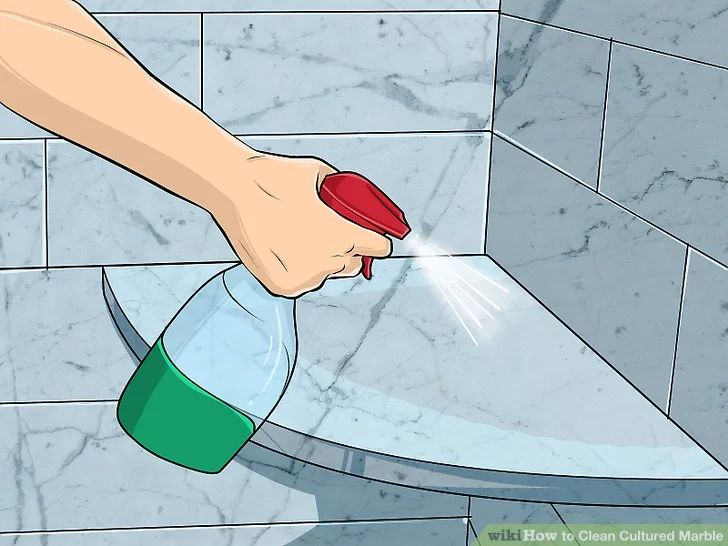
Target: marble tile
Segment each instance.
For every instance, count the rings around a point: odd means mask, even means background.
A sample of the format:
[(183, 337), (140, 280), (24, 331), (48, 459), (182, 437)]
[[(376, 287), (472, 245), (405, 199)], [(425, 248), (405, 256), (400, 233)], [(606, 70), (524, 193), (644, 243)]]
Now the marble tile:
[(234, 259), (234, 254), (224, 237), (207, 212), (157, 188), (151, 184), (108, 162), (69, 143), (60, 141), (49, 143), (49, 218), (49, 260), (51, 265), (63, 265), (217, 260)]
[(245, 467), (259, 475), (279, 484), (283, 484), (299, 492), (315, 495), (319, 521), (353, 521), (362, 519), (421, 518), (433, 517), (464, 518), (467, 514), (467, 497), (398, 486), (344, 474), (340, 471), (330, 471), (308, 463), (293, 459), (287, 455), (251, 444), (239, 453), (234, 463)]
[[(105, 161), (64, 143), (51, 143), (50, 194), (51, 263), (128, 263), (212, 259), (233, 259), (234, 255), (206, 213), (159, 190)], [(249, 138), (245, 141), (258, 149), (293, 155), (318, 155), (342, 169), (359, 171), (376, 181), (405, 211), (415, 233), (450, 253), (477, 253), (483, 251), (482, 232), (485, 201), (485, 181), (487, 177), (488, 135), (385, 135), (360, 137)], [(395, 253), (412, 255), (413, 249), (396, 241)], [(70, 209), (84, 214), (67, 214)], [(93, 211), (89, 219), (86, 208)], [(205, 248), (200, 257), (198, 247)]]
[(135, 11), (180, 11), (199, 12), (234, 11), (241, 12), (260, 11), (275, 12), (296, 11), (313, 12), (323, 10), (351, 11), (368, 10), (394, 11), (419, 10), (497, 10), (499, 0), (415, 0), (347, 0), (344, 4), (339, 0), (278, 0), (274, 3), (269, 0), (180, 0), (80, 0), (81, 4), (91, 11), (96, 12)]
[(607, 116), (602, 191), (629, 208), (720, 261), (728, 262), (728, 245), (721, 234), (724, 230), (724, 210), (728, 203), (728, 154), (721, 144), (728, 134), (728, 72), (625, 47), (614, 46)]
[[(509, 525), (522, 524), (557, 524), (561, 523), (556, 513), (550, 504), (521, 502), (478, 498), (471, 498), (471, 521), (478, 537), (487, 537), (487, 531), (495, 531), (496, 529), (486, 527), (490, 525), (499, 526), (498, 530)], [(478, 541), (473, 544), (479, 545)], [(485, 544), (486, 540), (481, 541)]]
[(279, 546), (283, 544), (291, 546), (375, 546), (388, 545), (462, 546), (465, 526), (460, 519), (452, 520), (436, 520), (389, 522), (366, 522), (346, 524), (318, 524), (282, 525), (201, 529), (154, 529), (120, 532), (103, 532), (88, 534), (42, 534), (30, 536), (0, 536), (0, 546), (137, 546), (141, 544), (152, 544), (156, 546), (230, 546)]
[(43, 208), (44, 160), (42, 143), (0, 143), (0, 269), (4, 267), (36, 266), (44, 264), (44, 212)]
[(447, 13), (365, 14), (338, 14), (208, 15), (204, 22), (204, 95), (206, 112), (230, 131), (241, 134), (258, 133), (289, 133), (483, 129), (488, 127), (491, 96), (497, 15), (493, 13)]
[(698, 2), (665, 2), (661, 0), (642, 0), (638, 2), (627, 0), (613, 0), (606, 2), (599, 0), (502, 0), (502, 12), (594, 34), (607, 38), (611, 37), (625, 42), (722, 65), (728, 65), (724, 52), (727, 41), (725, 30), (728, 19), (728, 3), (724, 0), (702, 0)]
[[(440, 248), (452, 254), (482, 252), (485, 193), (489, 147), (489, 135), (451, 135), (403, 135), (288, 138), (247, 138), (246, 142), (258, 149), (289, 155), (313, 155), (322, 157), (341, 170), (354, 170), (367, 176), (383, 189), (404, 211), (413, 231), (409, 241), (416, 235), (425, 240), (431, 240)], [(408, 243), (394, 240), (393, 250), (395, 254), (413, 255), (414, 251)], [(433, 247), (422, 252), (440, 253)]]
[(200, 105), (200, 59), (201, 55), (200, 32), (200, 15), (174, 15), (160, 14), (156, 15), (99, 16), (97, 20), (118, 40), (153, 74), (177, 92), (198, 106)]
[(728, 270), (703, 256), (691, 251), (678, 345), (670, 413), (690, 434), (723, 462), (728, 463), (728, 436), (725, 425), (728, 420), (728, 370), (725, 365), (728, 352)]
[(98, 404), (0, 407), (0, 430), (7, 431), (0, 439), (0, 459), (7, 462), (0, 469), (0, 527), (1, 531), (122, 528), (126, 527), (286, 522), (342, 521), (349, 519), (397, 518), (399, 514), (417, 514), (423, 517), (454, 517), (462, 528), (465, 499), (413, 490), (360, 479), (297, 463), (251, 444), (241, 451), (236, 462), (217, 475), (198, 474), (167, 463), (144, 451), (121, 431), (115, 419), (115, 404)]
[(672, 364), (684, 263), (685, 247), (588, 189), (529, 156), (511, 144), (497, 138), (494, 143), (487, 239), (487, 252), (596, 349), (604, 357), (661, 407), (665, 407)]
[[(291, 383), (270, 419), (293, 435), (316, 437), (337, 451), (333, 467), (367, 475), (377, 463), (378, 454), (390, 455), (407, 467), (421, 463), (441, 468), (440, 485), (456, 488), (464, 483), (457, 477), (445, 478), (455, 464), (475, 470), (586, 476), (676, 478), (725, 476), (725, 471), (518, 286), (486, 257), (471, 257), (456, 263), (445, 258), (391, 259), (379, 262), (373, 280), (338, 280), (327, 283), (322, 290), (297, 300), (299, 354)], [(148, 278), (161, 268), (136, 268), (132, 275), (117, 267), (106, 272), (122, 310), (128, 297), (143, 304), (131, 307), (126, 316), (134, 325), (142, 315), (147, 344), (151, 344), (166, 318), (150, 318), (175, 306), (151, 299), (146, 306), (145, 291), (161, 292)], [(469, 311), (483, 322), (479, 329), (461, 305), (456, 305), (479, 345), (475, 345), (432, 282), (436, 275), (447, 292), (472, 285), (499, 307), (490, 321), (472, 306)], [(184, 276), (196, 266), (162, 266), (171, 288)], [(392, 471), (392, 481), (408, 484), (417, 478), (417, 471)], [(298, 452), (282, 447), (286, 454), (306, 459), (306, 445)], [(443, 277), (444, 268), (454, 268), (449, 280)], [(510, 292), (504, 294), (489, 281), (500, 284)], [(362, 454), (361, 462), (353, 463), (354, 454)]]
[(556, 505), (555, 508), (564, 519), (567, 524), (686, 524), (698, 524), (725, 523), (728, 519), (728, 507), (702, 508), (645, 508), (563, 505)]
[(0, 103), (0, 138), (25, 138), (48, 137), (54, 136), (40, 127), (24, 119)]
[[(200, 20), (198, 15), (144, 15), (142, 16), (98, 16), (99, 20), (149, 71), (189, 100), (199, 106), (200, 96)], [(21, 118), (6, 108), (0, 106), (0, 137), (23, 138), (51, 136), (47, 131)]]
[(609, 48), (608, 43), (518, 20), (503, 17), (500, 24), (496, 94), (495, 129), (507, 135), (593, 187), (596, 187)]
[(27, 401), (106, 399), (116, 398), (133, 371), (134, 365), (116, 331), (101, 294), (101, 272), (98, 268), (81, 270), (6, 272), (0, 274), (0, 402)]

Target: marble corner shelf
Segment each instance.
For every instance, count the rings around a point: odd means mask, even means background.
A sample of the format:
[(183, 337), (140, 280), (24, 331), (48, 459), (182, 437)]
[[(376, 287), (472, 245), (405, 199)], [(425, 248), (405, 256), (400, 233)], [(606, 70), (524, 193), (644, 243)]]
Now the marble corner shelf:
[[(457, 269), (462, 280), (480, 288), (499, 308), (479, 329), (471, 324), (476, 346), (432, 281), (452, 274), (453, 261), (445, 257), (395, 258), (376, 262), (372, 282), (361, 279), (329, 281), (322, 290), (297, 300), (299, 356), (290, 386), (268, 422), (254, 437), (254, 442), (269, 449), (340, 472), (423, 489), (505, 499), (584, 504), (662, 506), (704, 506), (728, 503), (728, 472), (642, 396), (487, 257), (460, 258)], [(107, 267), (103, 272), (103, 292), (118, 330), (137, 359), (141, 358), (182, 303), (211, 276), (232, 264)], [(501, 292), (491, 280), (508, 290)]]

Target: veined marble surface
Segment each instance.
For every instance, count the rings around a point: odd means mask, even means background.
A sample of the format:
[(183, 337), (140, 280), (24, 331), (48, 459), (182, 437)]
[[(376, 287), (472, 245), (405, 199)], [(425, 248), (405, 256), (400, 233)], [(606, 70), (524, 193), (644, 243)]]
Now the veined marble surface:
[[(517, 524), (557, 524), (562, 523), (557, 513), (550, 504), (498, 501), (492, 499), (472, 498), (471, 503), (471, 521), (476, 533), (481, 536), (486, 526), (506, 526)], [(470, 546), (480, 546), (478, 542), (472, 542)], [(491, 528), (490, 531), (500, 530)]]
[[(481, 253), (483, 248), (483, 231), (490, 136), (483, 134), (458, 135), (446, 134), (391, 135), (252, 138), (244, 138), (245, 142), (257, 149), (288, 155), (312, 155), (324, 158), (340, 170), (352, 170), (363, 174), (373, 181), (404, 210), (413, 234), (425, 240), (432, 240), (437, 247), (449, 253)], [(404, 242), (393, 240), (394, 255), (412, 255), (414, 250)], [(443, 253), (433, 248), (427, 249), (431, 253)]]
[(42, 143), (0, 143), (0, 267), (38, 266), (44, 264), (43, 193), (43, 169), (44, 159)]
[[(55, 141), (49, 143), (49, 256), (51, 265), (193, 261), (234, 259), (234, 254), (210, 216), (204, 211), (69, 143)], [(246, 138), (247, 143), (257, 148), (284, 154), (319, 155), (343, 170), (356, 170), (368, 176), (387, 192), (405, 211), (414, 232), (450, 253), (476, 253), (482, 251), (489, 136), (482, 134), (451, 135), (435, 134), (412, 135), (321, 136)], [(412, 249), (396, 241), (394, 248), (395, 253), (412, 255)]]
[[(369, 283), (361, 279), (330, 282), (320, 291), (299, 299), (297, 313), (300, 346), (297, 367), (288, 390), (270, 420), (298, 432), (359, 449), (435, 463), (504, 471), (567, 475), (653, 478), (726, 477), (727, 473), (498, 268), (487, 257), (463, 259), (468, 266), (459, 270), (460, 278), (478, 286), (501, 308), (481, 330), (469, 323), (479, 344), (475, 345), (436, 289), (424, 266), (449, 267), (445, 258), (393, 259), (376, 262), (374, 279)], [(181, 297), (142, 306), (145, 292), (160, 293), (160, 283), (175, 286), (181, 277), (192, 275), (201, 283), (209, 272), (196, 273), (194, 266), (112, 268), (106, 271), (117, 301), (148, 344), (156, 338)], [(483, 280), (483, 276), (503, 285), (510, 293), (504, 294)], [(138, 302), (127, 310), (127, 298)]]
[(196, 105), (200, 107), (200, 80), (201, 76), (200, 55), (201, 42), (200, 27), (200, 18), (198, 14), (182, 15), (155, 14), (151, 15), (108, 16), (100, 15), (96, 19), (120, 42), (153, 74), (180, 94)]
[[(98, 19), (114, 37), (122, 43), (150, 72), (186, 98), (199, 106), (200, 76), (200, 20), (198, 15), (177, 15), (156, 14), (132, 16), (99, 16)], [(26, 138), (50, 136), (46, 131), (26, 121), (6, 108), (0, 105), (0, 137)]]
[(206, 112), (227, 129), (236, 133), (287, 133), (431, 130), (478, 130), (488, 128), (493, 76), (497, 15), (493, 13), (361, 13), (357, 14), (296, 14), (206, 15), (204, 21), (204, 104)]
[(725, 364), (728, 353), (728, 269), (691, 250), (685, 292), (673, 383), (671, 414), (684, 428), (723, 462), (728, 464), (728, 432), (725, 425), (728, 414), (728, 369)]
[(724, 524), (728, 519), (728, 507), (698, 508), (636, 508), (588, 506), (554, 505), (555, 508), (567, 524), (601, 524), (605, 525), (628, 524), (717, 524)]
[(728, 135), (728, 72), (631, 48), (614, 45), (607, 114), (602, 187), (603, 192), (661, 227), (724, 263), (728, 262), (728, 248), (725, 237), (725, 209), (728, 204), (728, 153), (723, 145)]
[(121, 263), (192, 261), (234, 259), (234, 253), (208, 213), (204, 210), (163, 191), (123, 169), (103, 159), (64, 141), (50, 141), (48, 145), (48, 203), (49, 261), (51, 265), (79, 265)]
[[(124, 434), (117, 424), (114, 403), (56, 404), (25, 406), (0, 406), (0, 492), (0, 532), (76, 529), (96, 529), (183, 525), (262, 524), (286, 522), (347, 521), (394, 518), (463, 517), (467, 512), (467, 498), (403, 488), (343, 475), (292, 460), (249, 443), (239, 454), (236, 461), (218, 475), (206, 475), (186, 470), (151, 456)], [(127, 370), (133, 370), (133, 363), (129, 360)]]
[(600, 0), (502, 0), (502, 13), (517, 15), (601, 36), (607, 39), (611, 37), (625, 42), (726, 66), (725, 46), (728, 41), (725, 30), (728, 23), (728, 2), (724, 0), (707, 0), (676, 2), (667, 2), (663, 0), (611, 0), (607, 2)]
[(495, 128), (590, 185), (596, 187), (608, 59), (608, 43), (503, 16), (500, 23), (496, 93)]
[(497, 137), (494, 143), (486, 251), (586, 340), (660, 407), (666, 408), (677, 327), (686, 247), (623, 210), (596, 193), (528, 155), (511, 144)]
[(158, 546), (282, 546), (355, 546), (410, 545), (443, 546), (462, 546), (465, 528), (462, 517), (457, 519), (366, 522), (343, 524), (336, 523), (258, 526), (242, 527), (175, 529), (150, 529), (107, 532), (0, 536), (0, 546), (136, 546), (143, 544)]
[(102, 297), (97, 294), (101, 276), (101, 269), (80, 270), (5, 272), (0, 271), (0, 402), (15, 402), (69, 400), (112, 399), (117, 397), (130, 374), (129, 355), (123, 343), (118, 337)]
[(377, 10), (385, 11), (428, 10), (478, 10), (482, 9), (497, 10), (499, 0), (418, 0), (414, 2), (410, 0), (348, 0), (344, 3), (339, 0), (277, 0), (273, 3), (269, 0), (80, 0), (80, 3), (92, 12), (133, 11), (183, 11), (198, 12), (235, 11), (241, 12), (260, 11), (268, 12), (337, 10), (342, 11)]

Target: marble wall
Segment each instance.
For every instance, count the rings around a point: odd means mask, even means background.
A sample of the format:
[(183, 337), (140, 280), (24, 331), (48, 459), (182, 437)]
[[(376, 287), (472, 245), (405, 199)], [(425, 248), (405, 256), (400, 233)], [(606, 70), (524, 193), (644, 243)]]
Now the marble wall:
[[(467, 540), (468, 497), (413, 489), (345, 475), (294, 460), (250, 443), (227, 472), (212, 477), (196, 474), (152, 458), (121, 431), (114, 416), (115, 402), (135, 363), (114, 328), (102, 296), (100, 265), (230, 261), (235, 257), (208, 212), (155, 187), (131, 173), (31, 123), (0, 105), (0, 460), (0, 545), (192, 544), (319, 545), (425, 544), (459, 546)], [(341, 169), (362, 171), (402, 205), (415, 232), (453, 253), (482, 253), (498, 9), (498, 0), (219, 0), (80, 0), (151, 73), (234, 134), (259, 149), (285, 154), (319, 155)], [(396, 254), (412, 252), (397, 245)]]
[(681, 3), (580, 0), (502, 0), (496, 71), (491, 174), (489, 188), (486, 251), (652, 401), (723, 463), (728, 464), (727, 438), (723, 430), (728, 413), (728, 377), (726, 373), (728, 318), (728, 243), (724, 210), (728, 195), (728, 157), (722, 144), (728, 136), (728, 57), (723, 53), (728, 7), (726, 0)]
[[(482, 252), (490, 126), (498, 5), (494, 0), (423, 0), (415, 4), (390, 0), (359, 0), (342, 6), (329, 0), (275, 2), (199, 2), (124, 0), (88, 0), (82, 3), (157, 78), (208, 113), (215, 121), (257, 148), (284, 154), (318, 155), (343, 170), (358, 170), (384, 188), (403, 207), (415, 232), (453, 254)], [(0, 105), (0, 191), (10, 197), (0, 214), (8, 217), (8, 229), (0, 233), (0, 267), (98, 265), (132, 263), (229, 260), (235, 257), (208, 212), (148, 184), (137, 176), (52, 135)], [(396, 245), (395, 254), (412, 254), (412, 250)]]

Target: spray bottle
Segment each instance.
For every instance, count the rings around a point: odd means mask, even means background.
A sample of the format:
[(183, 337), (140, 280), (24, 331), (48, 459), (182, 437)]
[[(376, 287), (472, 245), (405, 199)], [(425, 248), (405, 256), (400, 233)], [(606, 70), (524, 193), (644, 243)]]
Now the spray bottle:
[[(294, 369), (297, 347), (295, 320), (295, 300), (270, 294), (241, 263), (214, 276), (193, 295), (170, 321), (129, 380), (118, 402), (117, 418), (124, 431), (142, 447), (161, 458), (184, 467), (206, 473), (219, 473), (270, 415), (288, 386)], [(403, 212), (373, 183), (357, 173), (341, 172), (325, 177), (320, 189), (320, 199), (347, 220), (373, 231), (403, 239), (410, 231)], [(372, 276), (372, 257), (363, 257), (362, 275), (368, 279)]]

